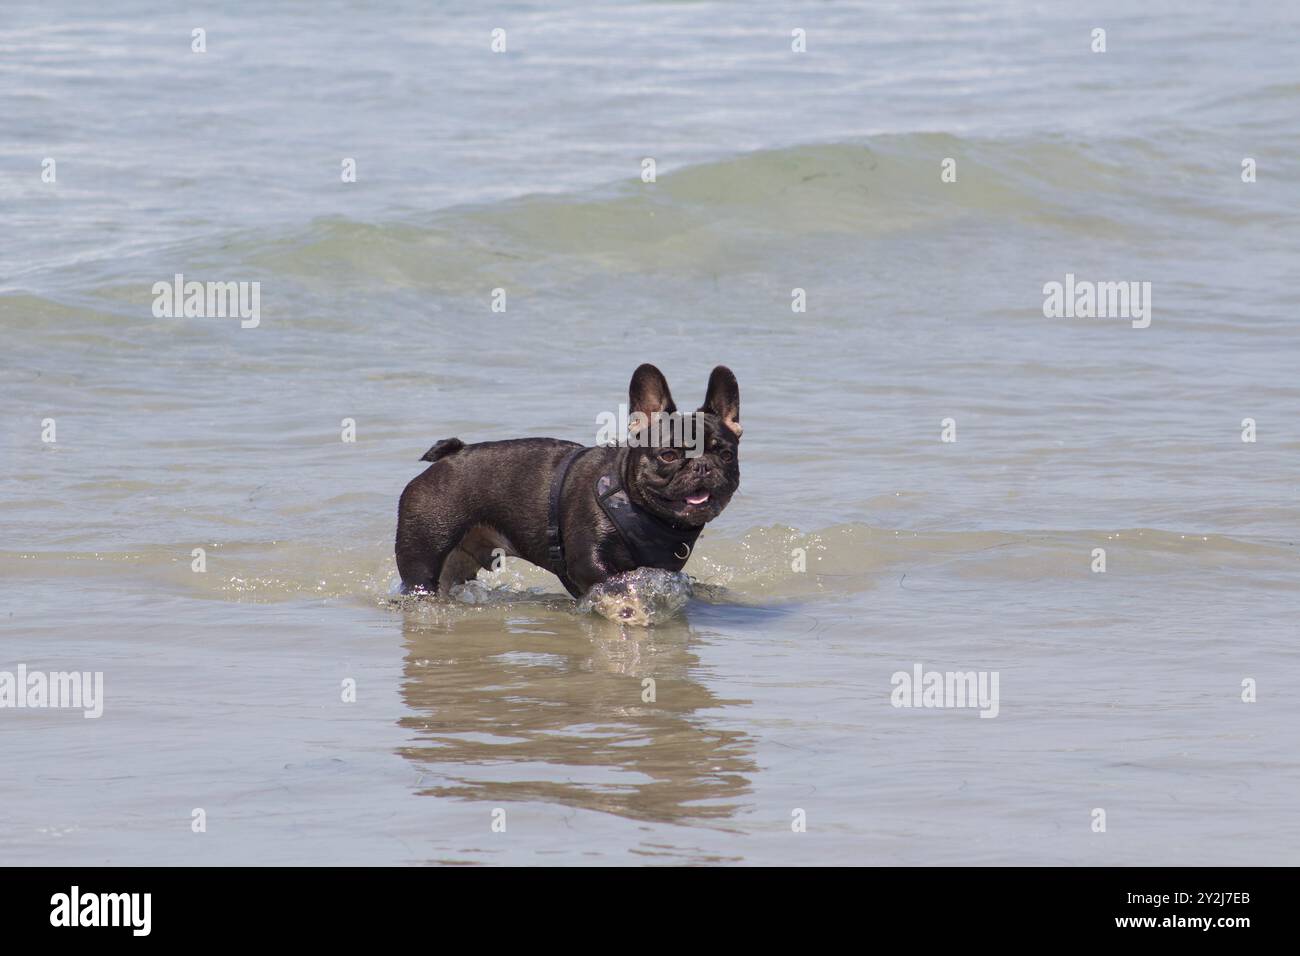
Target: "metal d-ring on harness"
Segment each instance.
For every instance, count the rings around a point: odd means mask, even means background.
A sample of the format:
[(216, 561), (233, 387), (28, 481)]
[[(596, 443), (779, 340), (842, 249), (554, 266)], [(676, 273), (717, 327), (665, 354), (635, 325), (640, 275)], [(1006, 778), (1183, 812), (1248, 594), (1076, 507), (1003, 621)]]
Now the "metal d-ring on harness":
[[(614, 525), (637, 567), (653, 568), (677, 572), (681, 570), (690, 556), (702, 528), (677, 526), (655, 515), (631, 501), (616, 469), (601, 475), (595, 483), (594, 492), (601, 508)], [(551, 569), (574, 597), (579, 596), (579, 590), (568, 577), (560, 523), (559, 506), (566, 477), (571, 466), (588, 448), (577, 448), (562, 461), (552, 481), (549, 500), (547, 538)]]

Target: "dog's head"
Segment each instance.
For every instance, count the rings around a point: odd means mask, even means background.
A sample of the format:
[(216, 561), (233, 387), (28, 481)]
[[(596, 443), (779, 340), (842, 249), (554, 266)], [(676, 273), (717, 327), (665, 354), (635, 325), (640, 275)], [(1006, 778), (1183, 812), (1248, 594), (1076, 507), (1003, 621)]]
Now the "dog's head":
[(632, 422), (624, 481), (633, 499), (653, 513), (679, 525), (702, 526), (722, 512), (739, 486), (738, 445), (742, 430), (739, 420), (739, 390), (735, 376), (726, 366), (716, 366), (710, 376), (703, 405), (693, 414), (678, 414), (664, 375), (652, 364), (643, 364), (634, 372), (629, 388), (629, 406)]

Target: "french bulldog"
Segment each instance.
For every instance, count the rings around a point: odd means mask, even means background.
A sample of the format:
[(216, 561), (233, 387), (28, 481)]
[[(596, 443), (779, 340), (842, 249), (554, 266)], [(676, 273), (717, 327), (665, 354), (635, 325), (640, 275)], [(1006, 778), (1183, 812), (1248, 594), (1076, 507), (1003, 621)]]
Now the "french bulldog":
[(625, 444), (589, 447), (552, 438), (528, 438), (467, 444), (455, 437), (437, 442), (421, 459), (431, 465), (407, 485), (400, 498), (395, 553), (404, 593), (442, 592), (475, 578), (479, 569), (499, 568), (499, 556), (517, 556), (556, 574), (574, 598), (614, 576), (642, 567), (681, 571), (703, 526), (721, 513), (738, 489), (739, 391), (735, 376), (725, 365), (713, 368), (702, 407), (692, 416), (693, 429), (650, 426), (678, 415), (667, 381), (655, 366), (643, 363), (633, 374), (629, 388), (629, 408), (633, 429)]

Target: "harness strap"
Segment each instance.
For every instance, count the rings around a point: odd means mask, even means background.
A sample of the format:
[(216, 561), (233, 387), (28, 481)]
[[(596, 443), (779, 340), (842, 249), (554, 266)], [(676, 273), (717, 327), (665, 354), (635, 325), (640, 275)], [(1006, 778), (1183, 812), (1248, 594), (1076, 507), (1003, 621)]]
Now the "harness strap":
[(566, 564), (561, 530), (559, 508), (564, 484), (570, 468), (577, 458), (590, 449), (579, 446), (564, 458), (553, 477), (549, 497), (547, 535), (548, 557), (552, 565), (551, 569), (571, 593), (575, 593), (575, 586), (566, 574)]

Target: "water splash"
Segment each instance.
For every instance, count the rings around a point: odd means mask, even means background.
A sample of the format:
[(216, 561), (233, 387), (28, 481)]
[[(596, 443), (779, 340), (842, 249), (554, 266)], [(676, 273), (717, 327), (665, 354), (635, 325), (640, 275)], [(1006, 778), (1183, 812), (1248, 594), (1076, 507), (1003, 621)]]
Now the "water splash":
[(577, 610), (581, 613), (596, 613), (616, 623), (643, 626), (661, 623), (677, 615), (693, 595), (691, 578), (684, 573), (645, 568), (641, 568), (614, 577), (591, 588), (578, 604)]

